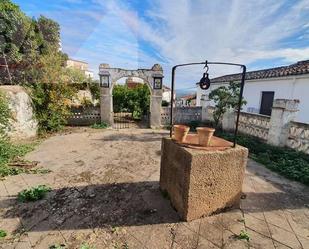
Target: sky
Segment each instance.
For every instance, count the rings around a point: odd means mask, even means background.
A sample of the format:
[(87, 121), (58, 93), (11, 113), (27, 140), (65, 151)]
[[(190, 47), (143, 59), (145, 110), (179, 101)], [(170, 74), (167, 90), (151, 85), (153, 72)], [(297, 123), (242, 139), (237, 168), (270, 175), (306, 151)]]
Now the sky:
[[(209, 61), (231, 62), (245, 64), (249, 70), (254, 70), (291, 64), (301, 60), (309, 59), (309, 0), (187, 0), (37, 0), (14, 0), (28, 16), (36, 17), (43, 15), (56, 20), (61, 26), (62, 50), (72, 58), (88, 62), (91, 70), (97, 75), (99, 63), (107, 63), (112, 67), (131, 69), (144, 68), (151, 68), (153, 64), (157, 63), (161, 64), (164, 70), (164, 83), (169, 86), (172, 65), (181, 63)], [(193, 88), (202, 75), (203, 67), (198, 66), (179, 70), (176, 77), (178, 88), (188, 89)], [(229, 73), (236, 73), (241, 72), (239, 68), (213, 66), (208, 70), (211, 77)]]

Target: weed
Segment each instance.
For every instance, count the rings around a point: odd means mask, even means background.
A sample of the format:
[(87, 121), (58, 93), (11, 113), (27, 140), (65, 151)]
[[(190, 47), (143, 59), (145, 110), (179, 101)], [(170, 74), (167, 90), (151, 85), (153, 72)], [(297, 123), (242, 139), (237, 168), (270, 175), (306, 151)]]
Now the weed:
[(120, 245), (118, 243), (114, 244), (113, 248), (114, 246), (114, 249), (129, 249), (129, 247), (127, 243), (128, 242), (124, 242), (124, 243)]
[(83, 243), (80, 248), (81, 249), (95, 249), (95, 248), (90, 246), (89, 244), (85, 243)]
[(0, 136), (0, 178), (5, 177), (9, 175), (16, 175), (25, 172), (26, 170), (22, 168), (8, 166), (9, 163), (13, 161), (17, 158), (23, 157), (24, 155), (33, 150), (36, 144), (37, 143), (19, 145), (13, 144), (6, 138), (1, 138)]
[(27, 189), (24, 190), (18, 193), (18, 200), (22, 202), (32, 201), (36, 201), (42, 199), (47, 195), (45, 194), (51, 190), (51, 188), (46, 186), (47, 185), (40, 185), (38, 186)]
[(114, 226), (112, 226), (111, 231), (113, 233), (117, 233), (118, 231), (118, 227)]
[(0, 230), (0, 238), (3, 238), (7, 236), (7, 232), (5, 230), (1, 229)]
[(250, 236), (246, 231), (242, 230), (241, 231), (239, 235), (237, 235), (237, 238), (241, 240), (245, 240), (249, 241), (250, 240)]
[(90, 126), (91, 128), (96, 129), (106, 129), (108, 126), (109, 125), (103, 122), (101, 123), (96, 123)]
[(50, 169), (38, 168), (36, 169), (31, 169), (26, 173), (30, 172), (28, 173), (37, 174), (46, 174), (51, 172), (51, 170)]
[[(284, 176), (289, 179), (293, 180), (309, 185), (309, 155), (287, 148), (278, 147), (267, 144), (260, 140), (251, 136), (239, 134), (237, 138), (237, 142), (238, 144), (248, 148), (250, 153), (249, 154), (250, 158), (262, 164), (269, 169), (278, 173)], [(225, 139), (232, 141), (233, 135), (228, 133), (217, 131), (216, 135)]]
[(51, 246), (50, 245), (49, 249), (66, 249), (67, 248), (66, 245), (62, 244), (55, 244)]

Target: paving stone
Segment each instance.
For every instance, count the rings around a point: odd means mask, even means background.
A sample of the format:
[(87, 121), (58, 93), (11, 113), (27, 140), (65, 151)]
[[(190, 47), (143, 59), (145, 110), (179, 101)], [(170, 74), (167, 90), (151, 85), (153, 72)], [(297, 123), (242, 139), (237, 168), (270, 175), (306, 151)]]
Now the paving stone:
[(245, 220), (241, 211), (242, 210), (236, 209), (225, 212), (221, 214), (222, 226), (223, 226), (225, 230), (229, 230), (231, 232), (235, 234), (239, 234), (241, 230), (245, 230)]
[(291, 232), (293, 232), (292, 228), (290, 227), (289, 223), (286, 218), (285, 213), (281, 210), (274, 210), (270, 211), (264, 212), (265, 218), (268, 223), (282, 228)]
[(309, 238), (309, 217), (302, 211), (298, 209), (299, 210), (293, 210), (290, 212), (285, 212), (287, 220), (293, 229), (295, 233), (301, 236), (307, 238), (305, 237)]
[(243, 240), (239, 240), (235, 235), (235, 234), (227, 230), (224, 230), (223, 235), (223, 244), (222, 248), (227, 249), (246, 249), (249, 247), (249, 243), (247, 241)]
[(199, 235), (188, 228), (182, 224), (178, 224), (175, 230), (175, 236), (174, 241), (183, 248), (192, 249), (197, 247), (198, 243), (198, 239)]
[(250, 237), (249, 243), (250, 247), (257, 249), (275, 249), (274, 243), (273, 242), (271, 238), (265, 236), (258, 233), (252, 230), (248, 229), (247, 228), (247, 232)]
[(251, 229), (252, 230), (264, 235), (268, 237), (271, 237), (271, 235), (267, 224), (265, 220), (258, 219), (254, 217), (251, 215), (245, 214), (245, 221), (246, 227)]
[(304, 249), (309, 248), (309, 236), (308, 238), (298, 237), (299, 240), (301, 244)]
[(5, 184), (6, 191), (7, 190), (9, 195), (12, 196), (14, 196), (18, 194), (18, 192), (22, 191), (23, 189), (27, 188), (27, 186), (23, 179), (20, 175), (16, 175), (14, 176), (7, 177), (7, 180), (3, 181), (4, 185)]
[(273, 239), (283, 244), (291, 247), (297, 249), (302, 247), (294, 233), (290, 232), (287, 231), (281, 228), (279, 228), (270, 224), (269, 225), (272, 236)]
[(217, 220), (213, 221), (212, 223), (208, 222), (205, 220), (203, 220), (201, 224), (200, 231), (200, 236), (206, 239), (211, 242), (218, 247), (222, 247), (223, 236), (223, 232), (224, 228), (220, 225), (221, 221)]

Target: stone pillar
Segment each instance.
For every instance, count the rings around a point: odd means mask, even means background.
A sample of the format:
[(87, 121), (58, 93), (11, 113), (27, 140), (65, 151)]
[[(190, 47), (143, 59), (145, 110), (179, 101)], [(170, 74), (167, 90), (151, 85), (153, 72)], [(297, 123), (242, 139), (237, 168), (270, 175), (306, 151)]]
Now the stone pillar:
[(110, 88), (101, 88), (100, 91), (101, 94), (100, 99), (100, 104), (101, 118), (101, 122), (107, 123), (108, 125), (112, 126), (113, 124), (113, 107), (112, 98), (112, 94), (110, 94)]
[(274, 99), (272, 110), (270, 122), (270, 126), (267, 143), (272, 145), (279, 146), (285, 146), (288, 139), (290, 122), (294, 120), (296, 117), (298, 110), (298, 108), (299, 100), (279, 99)]
[(161, 126), (161, 111), (162, 95), (162, 91), (161, 89), (159, 90), (153, 90), (153, 92), (151, 96), (150, 115), (150, 127), (153, 128), (160, 128)]
[(228, 110), (228, 111), (224, 113), (222, 120), (222, 127), (224, 131), (233, 131), (235, 130), (236, 122), (236, 116), (234, 110)]

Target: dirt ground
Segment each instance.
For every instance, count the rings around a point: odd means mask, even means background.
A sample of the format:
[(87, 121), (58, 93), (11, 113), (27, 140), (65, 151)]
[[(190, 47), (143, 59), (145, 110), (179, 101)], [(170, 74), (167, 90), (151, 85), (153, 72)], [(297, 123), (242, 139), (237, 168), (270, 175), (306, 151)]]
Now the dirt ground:
[[(80, 129), (71, 133), (57, 135), (49, 138), (39, 145), (36, 150), (27, 155), (26, 159), (40, 161), (39, 166), (52, 170), (47, 174), (23, 174), (9, 177), (0, 183), (0, 228), (8, 231), (8, 236), (0, 241), (0, 248), (35, 248), (44, 249), (56, 244), (62, 244), (69, 248), (80, 248), (83, 243), (97, 249), (138, 248), (158, 249), (169, 248), (177, 249), (228, 248), (309, 248), (309, 188), (300, 184), (289, 181), (271, 172), (259, 164), (249, 160), (243, 190), (246, 196), (241, 203), (241, 209), (236, 209), (190, 222), (181, 222), (168, 200), (163, 197), (159, 190), (160, 152), (161, 138), (168, 135), (168, 131), (147, 129), (105, 130)], [(45, 183), (52, 188), (45, 199), (36, 202), (21, 203), (16, 200), (16, 194), (23, 189)], [(248, 242), (238, 236), (242, 231), (250, 238)]]

